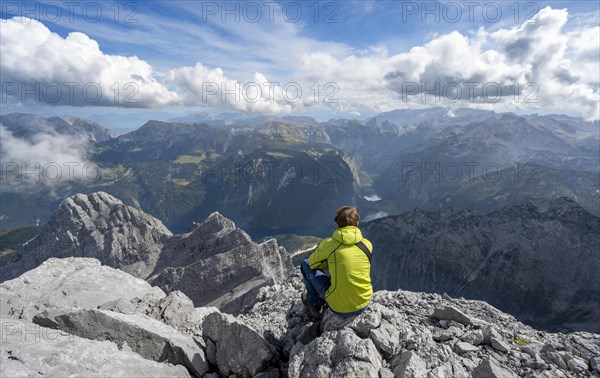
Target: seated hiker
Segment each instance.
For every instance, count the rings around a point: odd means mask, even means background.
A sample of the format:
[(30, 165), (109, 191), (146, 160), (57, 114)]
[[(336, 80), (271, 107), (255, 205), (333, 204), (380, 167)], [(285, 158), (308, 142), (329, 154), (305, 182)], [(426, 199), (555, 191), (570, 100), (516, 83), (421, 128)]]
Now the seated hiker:
[(306, 290), (302, 295), (302, 300), (309, 315), (318, 318), (322, 313), (325, 302), (333, 312), (342, 317), (349, 317), (363, 312), (370, 303), (372, 295), (372, 288), (370, 274), (372, 244), (364, 238), (358, 226), (360, 217), (356, 207), (344, 206), (337, 211), (335, 219), (338, 229), (328, 238), (321, 242), (317, 248), (301, 265), (301, 272), (303, 276)]

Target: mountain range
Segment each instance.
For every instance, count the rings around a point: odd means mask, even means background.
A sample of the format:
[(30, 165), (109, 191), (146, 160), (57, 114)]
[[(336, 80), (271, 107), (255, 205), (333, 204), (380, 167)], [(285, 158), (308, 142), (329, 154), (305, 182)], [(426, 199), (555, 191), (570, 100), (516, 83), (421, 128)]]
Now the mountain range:
[[(325, 236), (331, 213), (343, 202), (359, 205), (364, 216), (382, 214), (399, 214), (412, 208), (435, 209), (460, 206), (482, 213), (495, 210), (528, 197), (556, 198), (567, 195), (593, 214), (600, 215), (600, 140), (598, 123), (561, 115), (527, 116), (470, 109), (429, 108), (386, 112), (367, 120), (333, 120), (318, 122), (308, 117), (285, 117), (197, 114), (171, 121), (149, 121), (138, 129), (118, 137), (102, 126), (84, 119), (47, 118), (18, 113), (0, 116), (0, 122), (13, 138), (28, 140), (34, 146), (47, 134), (77, 137), (82, 161), (94, 167), (91, 178), (38, 185), (11, 181), (10, 167), (3, 165), (1, 229), (6, 230), (44, 223), (63, 199), (75, 193), (90, 193), (100, 190), (113, 194), (128, 204), (140, 208), (161, 220), (172, 230), (182, 233), (191, 221), (202, 219), (214, 211), (224, 213), (258, 238), (266, 235), (290, 233)], [(12, 163), (7, 147), (2, 147), (3, 161)], [(364, 198), (374, 196), (381, 200), (369, 201)]]
[[(104, 263), (154, 283), (167, 291), (182, 290), (198, 305), (214, 303), (239, 311), (246, 305), (246, 296), (273, 282), (279, 282), (290, 268), (288, 257), (268, 236), (276, 235), (301, 249), (331, 232), (331, 218), (340, 204), (358, 205), (369, 232), (383, 251), (374, 259), (374, 281), (377, 288), (393, 290), (403, 288), (483, 299), (531, 324), (550, 330), (592, 330), (599, 313), (594, 270), (598, 248), (597, 234), (600, 197), (599, 161), (600, 157), (599, 123), (561, 115), (521, 115), (466, 109), (431, 108), (419, 110), (394, 110), (367, 120), (330, 120), (322, 123), (307, 117), (256, 117), (201, 115), (170, 121), (149, 121), (135, 131), (117, 136), (96, 123), (83, 119), (14, 114), (1, 116), (3, 161), (0, 205), (1, 277), (13, 278), (51, 257), (81, 256), (99, 258)], [(250, 254), (265, 254), (275, 258), (275, 267), (261, 260), (243, 275), (245, 285), (225, 276), (214, 284), (227, 289), (229, 297), (186, 289), (186, 281), (209, 287), (212, 281), (203, 277), (204, 265), (195, 263), (199, 255), (222, 262), (225, 255), (205, 256), (201, 248), (188, 253), (189, 242), (199, 246), (206, 242), (191, 224), (202, 221), (221, 226), (215, 235), (231, 235), (230, 255), (222, 269), (234, 269), (239, 247)], [(19, 141), (32, 150), (46, 148), (45, 162), (74, 157), (97, 170), (97, 177), (55, 182), (12, 181), (15, 159), (25, 159), (6, 143)], [(304, 254), (289, 250), (296, 264)], [(55, 141), (69, 141), (62, 151)], [(22, 173), (31, 177), (31, 165)]]

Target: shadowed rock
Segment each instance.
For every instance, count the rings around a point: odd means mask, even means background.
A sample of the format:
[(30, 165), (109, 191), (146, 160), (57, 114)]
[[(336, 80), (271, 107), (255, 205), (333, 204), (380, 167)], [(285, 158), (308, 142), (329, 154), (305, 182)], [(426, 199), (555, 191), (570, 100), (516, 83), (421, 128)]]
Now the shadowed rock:
[(234, 223), (218, 213), (212, 213), (202, 224), (195, 224), (188, 233), (174, 236), (164, 248), (154, 274), (149, 280), (153, 284), (158, 286), (167, 292), (180, 290), (193, 300), (195, 306), (214, 306), (230, 313), (236, 314), (253, 304), (260, 288), (282, 281), (288, 276), (292, 268), (288, 253), (272, 239), (259, 244), (255, 243), (245, 232), (235, 227)]
[(472, 373), (473, 378), (517, 378), (517, 375), (510, 371), (502, 367), (496, 360), (490, 358), (486, 358)]
[(274, 347), (267, 343), (263, 337), (247, 326), (235, 320), (231, 315), (216, 312), (208, 315), (202, 325), (204, 338), (214, 346), (210, 358), (219, 368), (220, 372), (227, 376), (233, 374), (242, 377), (251, 377), (265, 370), (267, 366), (277, 360), (277, 353)]
[[(568, 198), (562, 197), (554, 200), (536, 199), (524, 200), (490, 213), (482, 215), (462, 209), (447, 209), (435, 211), (413, 210), (397, 216), (388, 217), (369, 222), (363, 226), (363, 234), (377, 247), (373, 257), (372, 277), (375, 290), (402, 288), (406, 290), (445, 293), (451, 296), (483, 300), (539, 328), (564, 331), (575, 330), (600, 332), (600, 260), (600, 218), (588, 212)], [(467, 318), (457, 321), (467, 325)]]

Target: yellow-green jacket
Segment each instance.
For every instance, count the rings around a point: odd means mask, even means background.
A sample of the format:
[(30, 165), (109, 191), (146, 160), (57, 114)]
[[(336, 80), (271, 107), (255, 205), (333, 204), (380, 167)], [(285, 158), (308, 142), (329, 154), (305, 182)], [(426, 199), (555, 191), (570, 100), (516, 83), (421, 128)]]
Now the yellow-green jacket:
[(372, 294), (372, 288), (370, 274), (370, 262), (365, 253), (355, 244), (361, 241), (372, 251), (372, 244), (362, 236), (360, 229), (354, 226), (348, 226), (343, 228), (336, 230), (330, 238), (325, 239), (309, 257), (309, 264), (311, 269), (328, 270), (331, 277), (331, 285), (325, 294), (328, 305), (334, 312), (345, 313), (357, 311), (367, 306), (370, 302)]

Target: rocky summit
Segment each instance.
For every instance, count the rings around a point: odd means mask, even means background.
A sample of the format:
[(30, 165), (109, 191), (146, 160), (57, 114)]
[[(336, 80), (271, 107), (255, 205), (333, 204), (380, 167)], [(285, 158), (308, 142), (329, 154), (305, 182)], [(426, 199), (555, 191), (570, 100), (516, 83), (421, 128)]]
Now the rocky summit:
[[(273, 239), (258, 244), (230, 220), (215, 212), (201, 223), (194, 223), (186, 233), (174, 235), (158, 220), (102, 192), (68, 197), (40, 232), (12, 257), (0, 272), (3, 281), (0, 285), (0, 376), (205, 377), (424, 377), (428, 378), (459, 377), (600, 377), (600, 334), (587, 332), (551, 333), (524, 324), (486, 302), (464, 299), (458, 293), (443, 294), (377, 290), (367, 311), (345, 320), (327, 310), (321, 319), (308, 317), (300, 300), (303, 284), (298, 270), (293, 270), (288, 252)], [(556, 202), (550, 206), (530, 202), (483, 219), (466, 213), (454, 214), (451, 227), (443, 216), (435, 222), (451, 236), (471, 234), (487, 248), (504, 240), (483, 226), (504, 231), (515, 210), (531, 234), (558, 228), (572, 244), (580, 225), (593, 225), (578, 208)], [(431, 215), (413, 212), (417, 222), (404, 224), (403, 230), (431, 228)], [(403, 218), (385, 218), (379, 222), (382, 230), (395, 228)], [(547, 220), (549, 213), (557, 213), (555, 222)], [(483, 231), (472, 233), (472, 226), (477, 225)], [(387, 244), (377, 241), (382, 252)], [(483, 271), (477, 277), (494, 275)], [(579, 270), (583, 278), (587, 270)]]
[(104, 265), (92, 258), (51, 258), (38, 267), (0, 285), (1, 325), (0, 375), (4, 377), (29, 376), (122, 376), (216, 377), (225, 376), (250, 377), (486, 377), (600, 377), (600, 335), (588, 333), (555, 334), (536, 330), (484, 302), (452, 298), (448, 296), (404, 291), (377, 291), (368, 310), (354, 318), (342, 319), (329, 311), (320, 319), (309, 318), (304, 311), (300, 299), (302, 284), (299, 274), (295, 273), (279, 283), (257, 289), (250, 306), (235, 317), (211, 306), (195, 307), (191, 299), (178, 290), (169, 293), (127, 273)]

